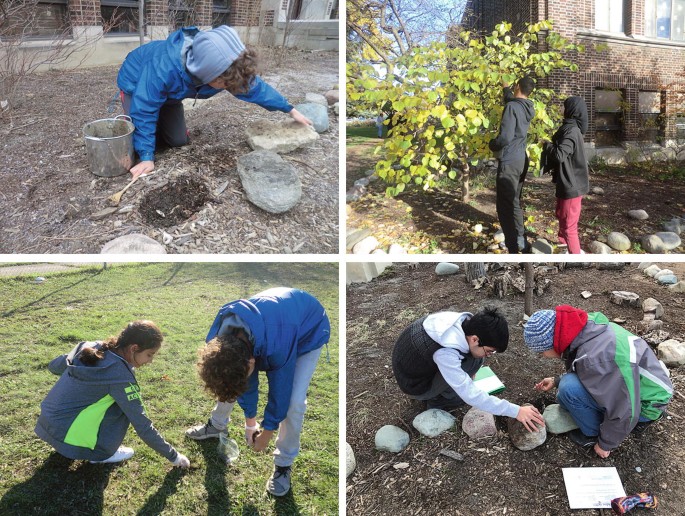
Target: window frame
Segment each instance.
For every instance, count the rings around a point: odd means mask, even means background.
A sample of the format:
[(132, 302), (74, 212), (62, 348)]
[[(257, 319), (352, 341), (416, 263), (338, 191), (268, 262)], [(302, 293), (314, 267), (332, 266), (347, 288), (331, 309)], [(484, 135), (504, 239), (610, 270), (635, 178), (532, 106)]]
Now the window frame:
[[(624, 108), (621, 106), (625, 99), (625, 91), (621, 89), (596, 87), (594, 91), (593, 104), (594, 109), (593, 114), (593, 120), (595, 131), (595, 147), (614, 147), (619, 146), (622, 141), (625, 130), (625, 125)], [(614, 92), (618, 92), (620, 95), (617, 109), (597, 109), (597, 92), (601, 91)], [(598, 115), (614, 115), (616, 122), (615, 124), (597, 125)], [(598, 140), (604, 140), (604, 135), (614, 134), (616, 136), (609, 142), (603, 142), (598, 145)]]
[[(595, 30), (611, 33), (621, 34), (625, 33), (625, 17), (623, 1), (621, 0), (595, 0), (594, 5), (594, 16), (593, 25)], [(606, 13), (606, 27), (599, 28), (600, 12), (602, 15)], [(617, 7), (620, 11), (619, 18), (620, 22), (618, 27), (615, 27), (616, 15), (612, 15), (612, 11), (614, 14)], [(600, 8), (600, 2), (601, 4), (601, 11)]]
[[(663, 0), (669, 2), (668, 31), (668, 35), (659, 35), (659, 14), (660, 0), (644, 0), (644, 36), (660, 40), (680, 42), (685, 42), (685, 1), (681, 0)], [(674, 15), (679, 3), (682, 3), (684, 10), (679, 20)], [(680, 38), (673, 37), (678, 29), (680, 30)], [(676, 26), (676, 21), (680, 21), (680, 27)]]

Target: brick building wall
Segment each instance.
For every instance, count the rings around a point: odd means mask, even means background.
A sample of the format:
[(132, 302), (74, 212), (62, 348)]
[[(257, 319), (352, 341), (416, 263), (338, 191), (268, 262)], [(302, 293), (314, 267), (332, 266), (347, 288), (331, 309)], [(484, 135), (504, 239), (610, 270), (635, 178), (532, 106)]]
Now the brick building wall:
[(235, 26), (259, 26), (259, 22), (261, 5), (261, 0), (233, 0), (231, 10), (230, 21), (230, 25)]
[(69, 21), (73, 27), (83, 27), (100, 25), (100, 13), (101, 7), (100, 0), (69, 0), (68, 3)]
[(685, 112), (685, 45), (644, 37), (644, 0), (624, 0), (623, 15), (624, 34), (594, 31), (595, 0), (521, 0), (503, 1), (471, 0), (467, 7), (473, 11), (465, 20), (469, 27), (486, 32), (503, 20), (509, 21), (520, 31), (526, 23), (547, 19), (554, 21), (554, 30), (568, 39), (585, 46), (585, 52), (566, 56), (579, 65), (579, 73), (556, 72), (541, 84), (566, 95), (580, 95), (586, 100), (591, 119), (586, 141), (591, 142), (596, 140), (595, 111), (595, 98), (598, 90), (607, 89), (620, 90), (624, 99), (622, 122), (621, 141), (634, 141), (638, 139), (643, 122), (638, 109), (639, 92), (659, 92), (662, 99), (662, 113), (666, 118), (665, 136), (669, 138), (675, 135), (675, 115)]

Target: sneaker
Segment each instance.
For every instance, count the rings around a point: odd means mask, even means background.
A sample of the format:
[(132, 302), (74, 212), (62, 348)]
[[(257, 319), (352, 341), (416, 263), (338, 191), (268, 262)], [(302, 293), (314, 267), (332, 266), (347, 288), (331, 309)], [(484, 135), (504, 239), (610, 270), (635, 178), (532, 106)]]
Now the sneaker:
[(586, 449), (592, 448), (597, 442), (597, 436), (586, 436), (582, 433), (580, 429), (574, 429), (568, 433), (569, 437), (573, 442), (582, 447)]
[(131, 448), (123, 446), (120, 446), (116, 452), (110, 457), (104, 460), (100, 461), (88, 461), (92, 464), (103, 464), (118, 463), (131, 458), (134, 454), (134, 450)]
[(185, 435), (190, 438), (196, 440), (202, 440), (210, 438), (218, 438), (220, 434), (225, 433), (225, 430), (220, 430), (212, 426), (211, 418), (204, 424), (200, 424), (190, 428), (186, 430)]
[(286, 495), (290, 491), (291, 483), (291, 466), (275, 466), (274, 472), (267, 482), (266, 485), (266, 489), (271, 495), (279, 497)]

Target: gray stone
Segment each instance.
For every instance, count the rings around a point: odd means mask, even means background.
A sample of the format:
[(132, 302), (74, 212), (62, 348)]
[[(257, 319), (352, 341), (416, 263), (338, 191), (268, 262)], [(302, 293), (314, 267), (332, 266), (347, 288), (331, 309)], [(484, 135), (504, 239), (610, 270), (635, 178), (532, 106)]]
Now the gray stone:
[(357, 243), (353, 246), (352, 251), (353, 254), (370, 254), (373, 250), (377, 248), (379, 244), (378, 240), (373, 236), (368, 236)]
[(493, 414), (472, 407), (464, 416), (462, 423), (462, 430), (472, 439), (478, 439), (495, 435), (497, 431)]
[(667, 232), (671, 232), (680, 235), (683, 229), (683, 221), (679, 217), (675, 217), (668, 221), (663, 224), (663, 229)]
[(293, 208), (300, 200), (302, 193), (302, 186), (296, 169), (274, 152), (259, 150), (239, 157), (237, 161), (237, 170), (247, 197), (249, 201), (265, 211), (276, 214), (283, 213)]
[(128, 234), (117, 238), (105, 244), (101, 250), (100, 254), (166, 254), (166, 250), (164, 246), (153, 239), (142, 234)]
[(303, 104), (298, 104), (294, 106), (300, 113), (308, 118), (313, 124), (313, 126), (317, 133), (322, 133), (329, 130), (329, 121), (328, 110), (326, 106), (319, 103), (307, 103)]
[(578, 426), (570, 415), (570, 413), (558, 404), (553, 404), (546, 407), (543, 413), (547, 431), (552, 434), (560, 434), (565, 433), (577, 428)]
[(649, 332), (658, 331), (662, 330), (663, 326), (663, 321), (654, 319), (646, 319), (642, 321), (639, 321), (637, 326), (640, 334), (649, 333)]
[(529, 451), (543, 444), (546, 440), (547, 433), (546, 428), (536, 425), (539, 431), (531, 432), (519, 421), (513, 418), (508, 418), (508, 428), (509, 436), (515, 447), (523, 451)]
[(656, 235), (646, 235), (642, 237), (641, 242), (643, 248), (647, 253), (652, 254), (660, 254), (665, 253), (666, 247), (663, 241)]
[(363, 186), (359, 185), (355, 185), (350, 188), (346, 194), (346, 203), (355, 202), (359, 200), (367, 193), (367, 189)]
[(328, 108), (329, 104), (327, 98), (323, 95), (316, 93), (309, 92), (305, 94), (305, 103), (313, 103), (322, 105)]
[(657, 266), (659, 265), (652, 265), (642, 270), (645, 275), (653, 278), (657, 273), (661, 271), (660, 267)]
[(642, 306), (643, 312), (648, 313), (654, 313), (656, 319), (661, 319), (664, 313), (664, 309), (660, 302), (653, 298), (647, 298), (642, 302)]
[(339, 115), (339, 103), (336, 102), (333, 106), (332, 108), (335, 115)]
[(493, 236), (493, 241), (498, 244), (504, 242), (505, 238), (503, 231), (500, 228)]
[(457, 274), (461, 268), (456, 264), (446, 262), (438, 263), (435, 269), (436, 274), (441, 276), (444, 275), (450, 275)]
[(677, 367), (685, 364), (685, 344), (673, 339), (669, 339), (659, 344), (657, 349), (659, 358), (669, 367)]
[(663, 242), (666, 250), (672, 250), (682, 245), (681, 239), (677, 233), (673, 232), (669, 232), (665, 231), (656, 233), (656, 236), (660, 238)]
[(397, 244), (391, 244), (388, 250), (388, 254), (391, 255), (404, 255), (408, 254), (407, 252), (401, 245)]
[(545, 239), (539, 238), (532, 245), (531, 250), (533, 254), (553, 254), (554, 249), (552, 245)]
[(678, 280), (676, 276), (672, 274), (668, 275), (661, 276), (658, 280), (657, 280), (659, 284), (664, 285), (672, 285), (677, 284)]
[(605, 244), (601, 242), (594, 240), (589, 245), (589, 249), (590, 253), (595, 254), (610, 254), (613, 252), (612, 248)]
[(659, 280), (661, 277), (669, 275), (674, 275), (673, 271), (669, 269), (661, 269), (660, 271), (656, 273), (653, 277), (655, 280)]
[(619, 232), (610, 232), (607, 237), (607, 244), (613, 249), (619, 251), (625, 251), (630, 249), (631, 245), (630, 239), (624, 234)]
[(370, 183), (370, 179), (368, 177), (364, 177), (364, 178), (357, 179), (354, 183), (354, 186), (361, 186), (366, 187)]
[(376, 432), (375, 437), (375, 446), (378, 451), (386, 451), (396, 453), (400, 452), (406, 448), (411, 440), (409, 434), (402, 429), (393, 425), (385, 425)]
[(346, 235), (346, 250), (351, 251), (354, 245), (371, 234), (371, 229), (366, 228), (364, 229), (348, 229)]
[(620, 306), (639, 307), (639, 295), (635, 293), (624, 291), (613, 291), (610, 295), (610, 300), (611, 302)]
[(330, 90), (325, 93), (324, 96), (327, 100), (328, 105), (333, 105), (339, 102), (340, 97), (339, 90), (335, 89), (334, 90)]
[(411, 424), (423, 435), (429, 437), (435, 437), (452, 428), (455, 424), (456, 418), (449, 413), (439, 409), (429, 409), (417, 415)]
[(668, 288), (672, 291), (677, 293), (681, 293), (685, 292), (685, 281), (680, 281), (675, 284), (669, 286)]
[(641, 262), (638, 266), (638, 270), (644, 271), (647, 268), (655, 264), (652, 262)]
[(592, 187), (591, 189), (591, 193), (597, 195), (604, 195), (604, 190), (600, 187)]
[(318, 133), (313, 129), (309, 127), (292, 120), (277, 122), (266, 120), (260, 120), (247, 125), (245, 131), (248, 145), (254, 150), (265, 150), (280, 153), (287, 153), (299, 148), (310, 144), (319, 138)]
[(623, 270), (625, 267), (626, 263), (624, 262), (601, 262), (597, 264), (597, 269), (600, 270)]
[(656, 346), (661, 343), (665, 341), (669, 338), (669, 333), (665, 331), (661, 330), (656, 330), (642, 336), (642, 337), (646, 342), (652, 346)]
[(650, 217), (649, 216), (646, 211), (641, 209), (636, 209), (638, 210), (629, 210), (628, 212), (628, 216), (633, 219), (643, 221), (641, 220), (646, 220)]
[(346, 478), (350, 476), (354, 472), (356, 468), (356, 461), (354, 453), (352, 447), (346, 441)]

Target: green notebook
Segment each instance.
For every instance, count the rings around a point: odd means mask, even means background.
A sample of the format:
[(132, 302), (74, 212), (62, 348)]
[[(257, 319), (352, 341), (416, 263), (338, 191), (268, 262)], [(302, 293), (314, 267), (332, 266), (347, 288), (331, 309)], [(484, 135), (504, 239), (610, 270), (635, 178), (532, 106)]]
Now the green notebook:
[(480, 389), (490, 394), (495, 394), (505, 390), (505, 386), (494, 373), (491, 368), (486, 366), (487, 367), (481, 367), (476, 374), (474, 380), (474, 384)]

